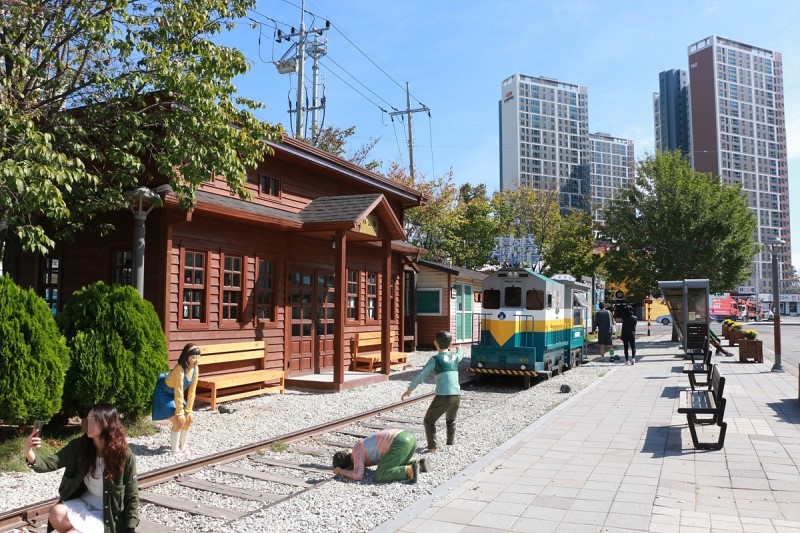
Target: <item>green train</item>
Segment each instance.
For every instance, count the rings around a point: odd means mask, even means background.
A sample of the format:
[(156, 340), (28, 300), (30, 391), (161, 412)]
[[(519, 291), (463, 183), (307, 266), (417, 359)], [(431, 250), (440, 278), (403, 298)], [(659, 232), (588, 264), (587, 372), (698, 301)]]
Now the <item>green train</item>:
[(589, 308), (587, 297), (591, 287), (577, 281), (569, 275), (558, 275), (549, 278), (528, 268), (503, 268), (493, 273), (482, 282), (482, 311), (479, 321), (479, 340), (471, 346), (471, 361), (469, 371), (474, 374), (486, 374), (522, 376), (527, 387), (531, 378), (541, 375), (549, 376), (585, 362), (585, 335)]

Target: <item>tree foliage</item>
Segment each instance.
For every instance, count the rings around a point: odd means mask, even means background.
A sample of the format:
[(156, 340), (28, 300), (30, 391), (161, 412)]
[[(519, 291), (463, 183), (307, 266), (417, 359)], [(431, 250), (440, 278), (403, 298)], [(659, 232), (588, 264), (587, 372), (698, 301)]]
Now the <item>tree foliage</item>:
[(406, 211), (405, 223), (408, 242), (425, 250), (423, 258), (435, 262), (444, 262), (451, 260), (450, 253), (450, 248), (447, 243), (448, 236), (455, 235), (458, 221), (455, 212), (457, 204), (457, 196), (458, 192), (452, 181), (452, 171), (438, 178), (429, 179), (424, 176), (419, 175), (412, 177), (395, 161), (391, 166), (388, 175), (390, 179), (408, 187), (418, 190), (426, 196), (427, 200), (424, 205), (412, 208)]
[(458, 190), (457, 203), (453, 215), (454, 224), (448, 226), (444, 236), (443, 249), (445, 249), (453, 264), (475, 270), (481, 269), (489, 263), (491, 254), (498, 232), (492, 208), (491, 200), (488, 196), (486, 186), (482, 184), (474, 186), (468, 183), (461, 186)]
[(546, 275), (561, 273), (568, 273), (576, 277), (592, 274), (596, 267), (597, 260), (593, 253), (595, 242), (591, 217), (586, 212), (574, 210), (563, 215), (560, 208), (558, 191), (542, 191), (527, 187), (518, 188), (495, 193), (492, 202), (497, 224), (502, 235), (511, 235), (517, 237), (531, 235), (538, 246), (541, 258), (539, 266), (539, 270)]
[(601, 235), (610, 244), (603, 260), (611, 282), (624, 283), (632, 299), (644, 297), (650, 291), (657, 292), (658, 280), (709, 279), (711, 292), (727, 291), (747, 279), (754, 254), (759, 251), (753, 237), (757, 224), (739, 187), (721, 184), (717, 177), (692, 171), (688, 159), (677, 153), (668, 152), (646, 158), (638, 164), (638, 178), (635, 186), (613, 200), (604, 211), (606, 223)]
[(0, 277), (0, 419), (9, 424), (27, 425), (34, 419), (48, 420), (60, 410), (65, 375), (69, 362), (66, 344), (46, 303), (31, 290), (23, 290), (6, 275)]
[(159, 374), (167, 369), (166, 339), (158, 317), (151, 303), (142, 299), (133, 287), (98, 282), (74, 293), (58, 316), (58, 323), (65, 335), (70, 351), (71, 365), (66, 377), (64, 409), (67, 414), (84, 411), (99, 401), (112, 402), (122, 413), (135, 418), (148, 412), (153, 389)]
[(346, 129), (331, 126), (323, 128), (311, 127), (311, 139), (300, 139), (310, 145), (347, 160), (352, 163), (363, 167), (371, 171), (377, 171), (383, 163), (379, 160), (375, 160), (367, 161), (369, 154), (380, 139), (375, 138), (371, 138), (354, 151), (349, 154), (346, 146), (350, 138), (355, 135), (356, 129), (354, 125)]
[(195, 190), (214, 175), (223, 177), (232, 191), (245, 198), (246, 169), (255, 167), (269, 150), (264, 140), (278, 140), (280, 129), (261, 123), (251, 113), (261, 105), (238, 96), (233, 80), (250, 68), (242, 52), (213, 43), (210, 38), (226, 30), (254, 4), (252, 0), (17, 0), (0, 2), (0, 71), (0, 236), (5, 252), (18, 243), (23, 249), (46, 251), (56, 239), (86, 226), (96, 213), (126, 206), (122, 191), (154, 181), (168, 181), (186, 206), (192, 203)]

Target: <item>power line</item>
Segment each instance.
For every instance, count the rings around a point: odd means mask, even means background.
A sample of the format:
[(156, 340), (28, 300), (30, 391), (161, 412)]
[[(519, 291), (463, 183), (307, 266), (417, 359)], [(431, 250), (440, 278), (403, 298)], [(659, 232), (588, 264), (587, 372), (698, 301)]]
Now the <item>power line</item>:
[(383, 112), (388, 114), (388, 111), (375, 102), (352, 85), (349, 83), (335, 72), (323, 64), (329, 72), (352, 89), (366, 100)]
[[(367, 86), (336, 61), (334, 60), (328, 55), (325, 59), (333, 63), (352, 78), (368, 91), (388, 106), (394, 110), (398, 109), (395, 107)], [(330, 71), (331, 71), (330, 67), (325, 66)]]

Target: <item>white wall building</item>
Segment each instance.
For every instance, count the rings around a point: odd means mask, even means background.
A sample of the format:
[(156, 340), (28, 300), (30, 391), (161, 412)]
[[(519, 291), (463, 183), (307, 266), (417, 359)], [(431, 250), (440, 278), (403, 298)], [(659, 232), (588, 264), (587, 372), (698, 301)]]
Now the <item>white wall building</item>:
[(592, 218), (597, 223), (604, 223), (603, 210), (612, 198), (619, 194), (621, 190), (628, 189), (634, 184), (635, 170), (634, 142), (631, 140), (613, 137), (606, 133), (594, 133), (589, 135), (591, 150), (591, 164)]

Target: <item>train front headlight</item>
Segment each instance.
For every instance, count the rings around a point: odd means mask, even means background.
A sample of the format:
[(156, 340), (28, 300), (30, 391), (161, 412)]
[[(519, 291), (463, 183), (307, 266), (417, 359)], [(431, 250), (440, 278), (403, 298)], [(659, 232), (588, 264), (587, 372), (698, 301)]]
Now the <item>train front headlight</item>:
[(524, 371), (525, 370), (527, 369), (527, 366), (523, 364), (523, 365), (520, 366), (520, 369)]
[(477, 364), (478, 368), (483, 368), (483, 364), (482, 362), (478, 362)]

